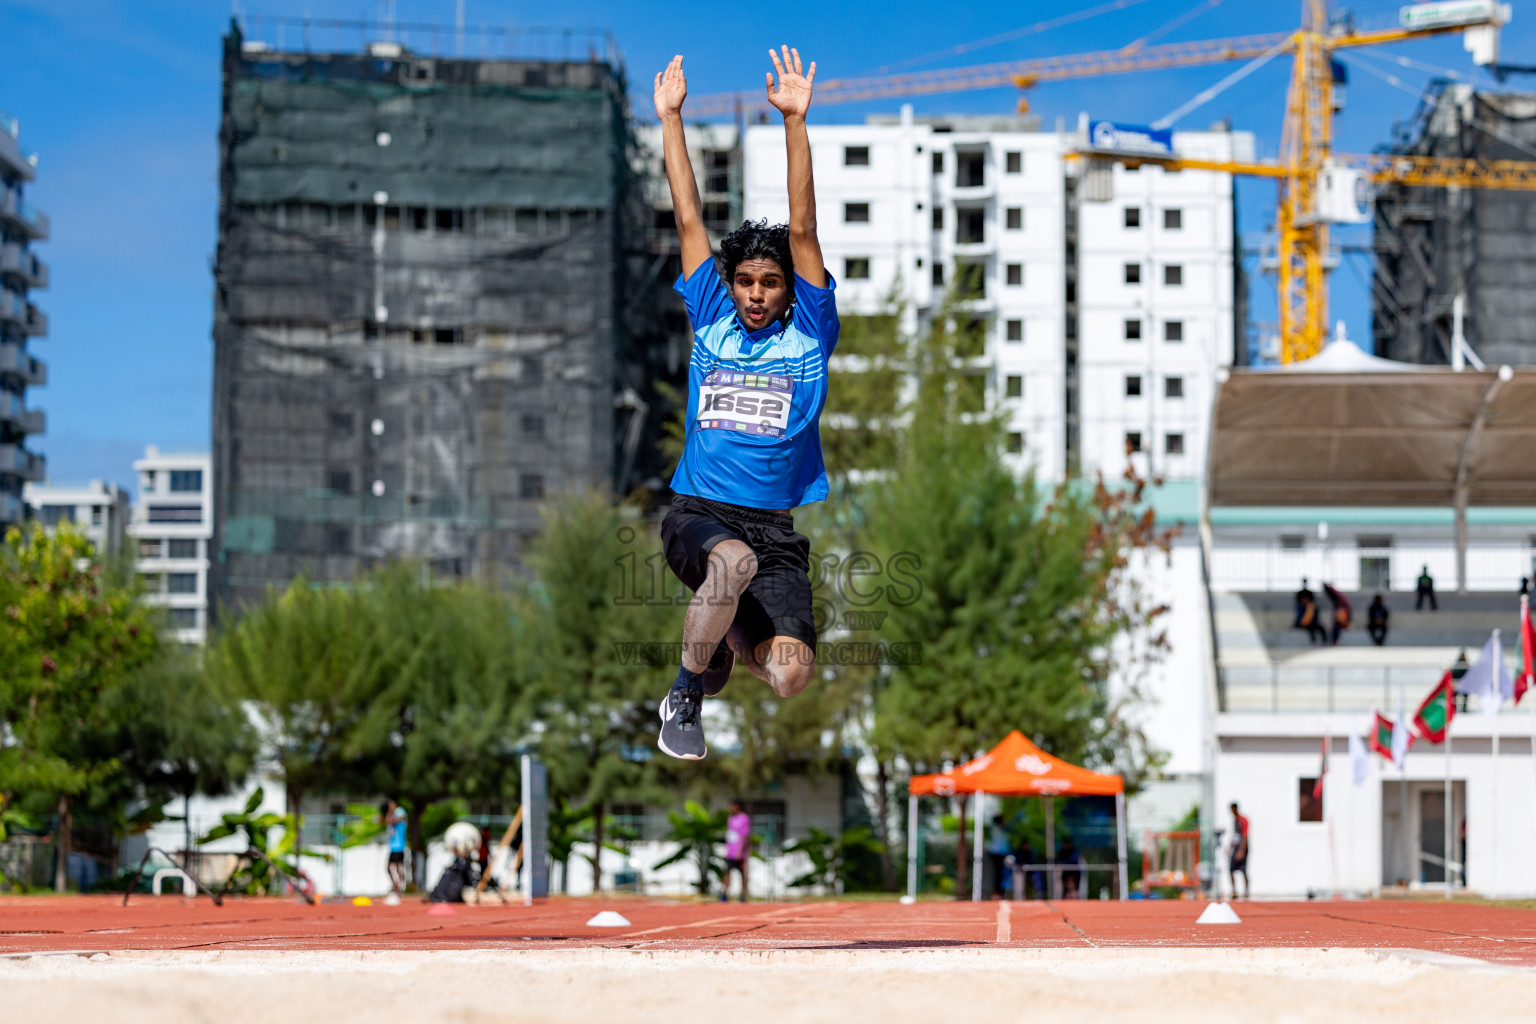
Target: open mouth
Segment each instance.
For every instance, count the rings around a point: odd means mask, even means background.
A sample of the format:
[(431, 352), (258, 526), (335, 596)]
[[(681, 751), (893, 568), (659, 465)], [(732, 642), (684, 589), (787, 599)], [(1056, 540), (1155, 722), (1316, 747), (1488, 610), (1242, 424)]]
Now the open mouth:
[(766, 310), (760, 307), (748, 307), (747, 312), (748, 319), (753, 322), (760, 322), (766, 319)]

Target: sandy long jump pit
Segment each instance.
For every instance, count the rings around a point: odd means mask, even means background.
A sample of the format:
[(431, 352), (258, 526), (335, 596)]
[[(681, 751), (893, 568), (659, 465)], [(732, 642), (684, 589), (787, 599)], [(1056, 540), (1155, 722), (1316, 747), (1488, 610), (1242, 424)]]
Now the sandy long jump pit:
[[(454, 915), (430, 915), (421, 903), (396, 907), (306, 906), (279, 900), (231, 900), (218, 909), (204, 900), (145, 897), (124, 908), (99, 898), (0, 899), (0, 1020), (200, 1021), (597, 1021), (614, 1024), (687, 1021), (800, 1022), (999, 1020), (1212, 1021), (1536, 1021), (1536, 912), (1497, 907), (1394, 902), (1239, 903), (1242, 925), (1197, 926), (1201, 902), (967, 904), (963, 903), (827, 902), (731, 905), (640, 900), (553, 900), (530, 906), (459, 907)], [(600, 930), (584, 923), (600, 909), (618, 910), (630, 926)]]

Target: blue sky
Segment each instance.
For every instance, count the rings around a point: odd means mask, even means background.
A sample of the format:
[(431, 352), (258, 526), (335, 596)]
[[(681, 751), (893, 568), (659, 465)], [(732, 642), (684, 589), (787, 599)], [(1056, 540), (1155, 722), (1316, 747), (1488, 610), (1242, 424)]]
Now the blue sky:
[[(52, 218), (53, 237), (37, 249), (52, 268), (52, 287), (36, 298), (51, 318), (51, 335), (34, 346), (50, 366), (50, 384), (30, 399), (49, 413), (48, 431), (38, 442), (57, 482), (101, 478), (131, 483), (131, 461), (150, 443), (165, 449), (205, 448), (209, 444), (211, 405), (211, 262), (215, 244), (220, 38), (232, 10), (227, 0), (0, 0), (0, 106), (21, 120), (23, 149), (39, 153), (39, 174), (28, 196)], [(760, 88), (769, 44), (792, 42), (829, 77), (865, 73), (1096, 6), (1094, 0), (956, 5), (891, 0), (884, 4), (637, 4), (567, 0), (556, 7), (496, 0), (465, 0), (467, 25), (608, 28), (624, 52), (632, 81), (641, 86), (675, 52), (683, 52), (693, 93)], [(1194, 16), (1156, 39), (1165, 42), (1282, 31), (1297, 25), (1301, 2), (1255, 4), (1248, 0), (1129, 0), (1121, 11), (909, 66), (927, 68), (1117, 48), (1147, 35), (1192, 11)], [(1230, 65), (1052, 84), (1034, 89), (1030, 102), (1046, 126), (1079, 113), (1142, 124), (1161, 116), (1234, 70)], [(1431, 72), (1360, 58), (1403, 82), (1399, 89), (1352, 66), (1347, 109), (1337, 123), (1339, 149), (1363, 153), (1388, 139), (1393, 122), (1410, 115)], [(1277, 153), (1288, 62), (1278, 59), (1179, 123), (1199, 129), (1222, 117), (1258, 135), (1261, 155)], [(238, 0), (241, 14), (360, 18), (392, 5), (399, 21), (453, 23), (455, 0)], [(1369, 302), (1359, 274), (1346, 265), (1334, 275), (1332, 316), (1346, 319), (1352, 337), (1369, 338)], [(1390, 54), (1445, 68), (1489, 86), (1453, 36), (1392, 47)], [(1014, 108), (1012, 89), (911, 99), (920, 112), (999, 112)], [(1273, 216), (1274, 186), (1250, 179), (1240, 184), (1240, 227), (1255, 245)], [(1511, 63), (1536, 64), (1536, 9), (1517, 3), (1516, 19), (1504, 32), (1504, 58)], [(1395, 22), (1398, 3), (1364, 0), (1354, 6), (1358, 24), (1384, 26)], [(900, 101), (815, 109), (812, 119), (853, 122)], [(1273, 284), (1260, 276), (1252, 291), (1254, 319), (1274, 321)], [(301, 40), (291, 28), (281, 41), (294, 48)], [(648, 88), (636, 110), (649, 114)], [(326, 33), (316, 33), (316, 48), (328, 47)], [(1510, 84), (1536, 89), (1536, 78)], [(275, 29), (259, 34), (276, 45)]]

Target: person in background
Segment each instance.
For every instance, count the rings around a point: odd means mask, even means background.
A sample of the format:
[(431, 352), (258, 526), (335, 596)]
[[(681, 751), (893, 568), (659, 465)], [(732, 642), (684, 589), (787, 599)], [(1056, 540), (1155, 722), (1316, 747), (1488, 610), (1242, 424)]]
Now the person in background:
[(1035, 898), (1043, 898), (1045, 894), (1043, 873), (1038, 870), (1032, 870), (1028, 867), (1037, 863), (1035, 851), (1027, 838), (1023, 838), (1015, 852), (1015, 866), (1016, 888), (1022, 898), (1030, 898), (1031, 887)]
[(1522, 575), (1520, 582), (1519, 596), (1528, 596), (1531, 591), (1531, 583), (1530, 578)]
[[(1062, 872), (1062, 899), (1082, 899), (1086, 884), (1086, 870)], [(1084, 865), (1084, 857), (1075, 849), (1075, 844), (1071, 837), (1067, 835), (1064, 839), (1061, 851), (1057, 859), (1057, 864), (1072, 865)]]
[(1001, 814), (997, 814), (992, 817), (988, 830), (987, 844), (985, 850), (989, 866), (992, 873), (992, 895), (996, 898), (1005, 898), (1007, 894), (1005, 889), (1006, 877), (1005, 865), (1006, 859), (1011, 850), (1011, 842)]
[(740, 902), (747, 902), (748, 886), (747, 863), (750, 854), (751, 820), (739, 799), (733, 799), (729, 806), (729, 814), (726, 825), (726, 839), (725, 846), (726, 868), (722, 881), (721, 903), (728, 901), (731, 873), (736, 872), (740, 879)]
[(1326, 644), (1328, 640), (1328, 633), (1319, 620), (1320, 612), (1315, 599), (1309, 597), (1304, 601), (1300, 624), (1307, 632), (1310, 645)]
[(1368, 609), (1368, 631), (1374, 643), (1378, 646), (1384, 645), (1388, 630), (1389, 609), (1385, 606), (1383, 596), (1378, 593), (1374, 597), (1372, 602)]
[(1229, 859), (1229, 880), (1231, 885), (1233, 898), (1237, 898), (1236, 876), (1241, 873), (1244, 879), (1243, 898), (1248, 898), (1250, 890), (1250, 882), (1246, 867), (1249, 851), (1249, 820), (1240, 813), (1238, 804), (1234, 801), (1230, 806), (1234, 821), (1232, 847)]
[(1331, 645), (1337, 645), (1342, 633), (1350, 627), (1352, 610), (1348, 597), (1332, 585), (1325, 583), (1324, 589), (1333, 607)]
[(1305, 628), (1303, 617), (1305, 608), (1308, 603), (1315, 603), (1315, 593), (1309, 588), (1307, 578), (1303, 577), (1301, 581), (1301, 587), (1294, 595), (1295, 620), (1293, 624), (1294, 628)]
[[(1458, 652), (1457, 659), (1450, 668), (1453, 683), (1459, 683), (1460, 679), (1470, 670), (1470, 664), (1466, 656), (1466, 651), (1464, 647)], [(1468, 695), (1459, 691), (1455, 693), (1456, 708), (1459, 713), (1467, 711)]]
[(1438, 611), (1433, 578), (1430, 574), (1426, 563), (1422, 568), (1421, 574), (1417, 581), (1415, 610), (1421, 610), (1426, 599), (1429, 603), (1432, 611)]
[(392, 891), (384, 902), (391, 905), (399, 904), (405, 885), (404, 863), (407, 850), (407, 812), (392, 799), (386, 799), (381, 806), (381, 820), (385, 830), (388, 852), (387, 871)]

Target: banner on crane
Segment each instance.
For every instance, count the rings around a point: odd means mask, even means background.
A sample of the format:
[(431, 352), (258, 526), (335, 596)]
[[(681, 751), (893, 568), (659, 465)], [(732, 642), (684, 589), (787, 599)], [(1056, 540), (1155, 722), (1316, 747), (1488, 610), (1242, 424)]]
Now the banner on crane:
[(1175, 156), (1171, 130), (1162, 130), (1144, 126), (1120, 124), (1109, 121), (1096, 121), (1090, 125), (1088, 142), (1089, 148), (1095, 151), (1166, 157)]
[(1401, 8), (1399, 13), (1400, 27), (1411, 30), (1422, 30), (1436, 28), (1450, 28), (1492, 23), (1503, 24), (1510, 20), (1511, 6), (1494, 0), (1451, 0), (1447, 2), (1414, 4)]

